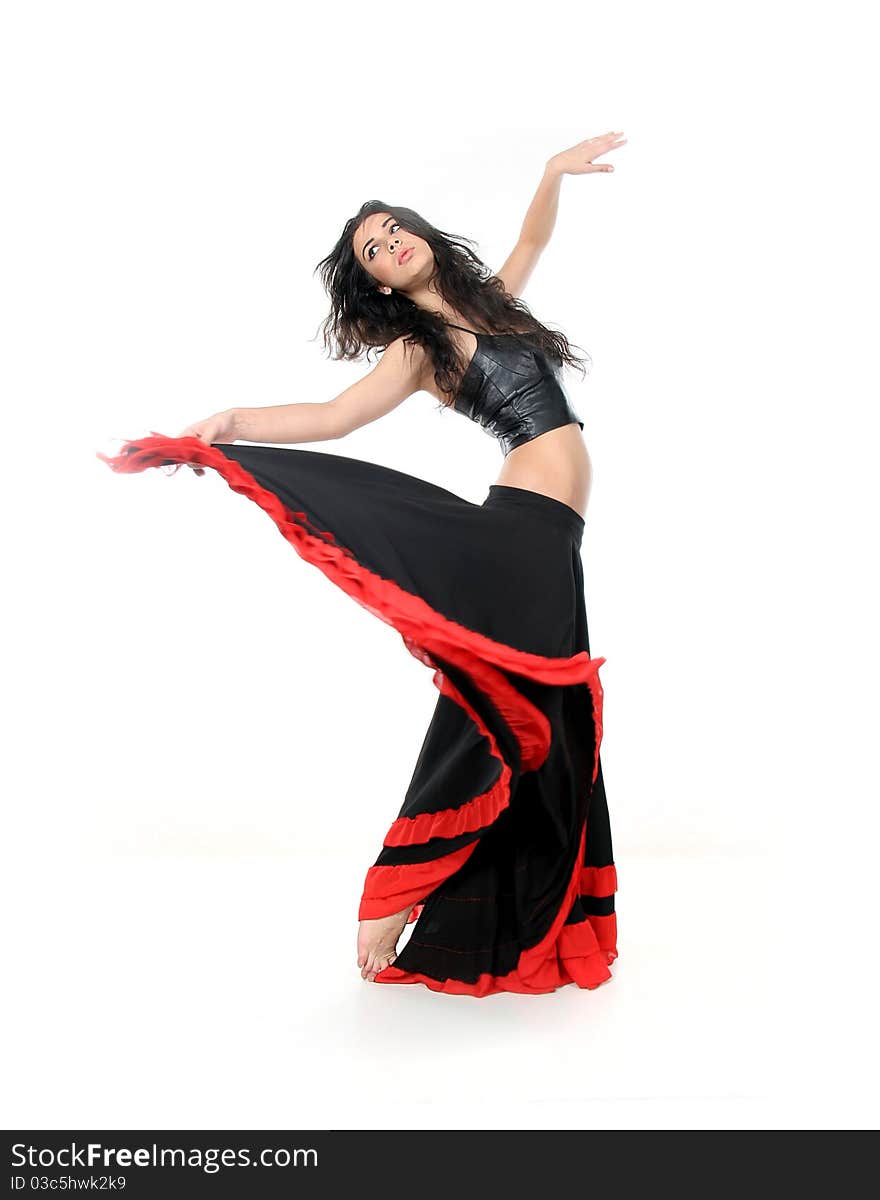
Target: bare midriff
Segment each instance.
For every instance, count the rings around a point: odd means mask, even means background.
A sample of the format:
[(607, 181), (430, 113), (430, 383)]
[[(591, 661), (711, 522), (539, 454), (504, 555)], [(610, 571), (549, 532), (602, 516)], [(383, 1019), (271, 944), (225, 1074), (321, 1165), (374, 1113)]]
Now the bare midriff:
[(494, 482), (499, 485), (512, 486), (538, 492), (565, 503), (585, 518), (592, 480), (592, 465), (583, 434), (578, 425), (572, 423), (565, 426), (551, 430), (510, 451), (506, 457), (500, 474)]

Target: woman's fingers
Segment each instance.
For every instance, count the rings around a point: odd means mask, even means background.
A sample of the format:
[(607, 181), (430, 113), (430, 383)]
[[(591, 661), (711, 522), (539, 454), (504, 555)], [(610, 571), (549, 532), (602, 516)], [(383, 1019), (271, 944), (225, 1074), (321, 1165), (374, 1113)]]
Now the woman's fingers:
[(625, 144), (626, 140), (623, 136), (622, 132), (616, 132), (585, 140), (582, 144), (582, 146), (591, 148), (595, 154), (603, 153), (614, 146)]

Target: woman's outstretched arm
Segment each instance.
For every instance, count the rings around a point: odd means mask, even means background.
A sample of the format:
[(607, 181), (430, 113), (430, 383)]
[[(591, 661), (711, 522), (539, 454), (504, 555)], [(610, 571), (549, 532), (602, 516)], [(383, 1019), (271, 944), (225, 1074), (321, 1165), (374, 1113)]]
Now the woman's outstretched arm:
[(613, 165), (593, 163), (596, 158), (625, 143), (622, 133), (609, 133), (598, 137), (585, 140), (568, 149), (554, 155), (547, 161), (542, 178), (524, 219), (517, 244), (498, 273), (507, 291), (515, 297), (522, 292), (555, 228), (562, 177), (566, 174), (582, 174), (613, 171)]
[(275, 406), (229, 409), (188, 426), (179, 436), (195, 436), (208, 443), (231, 443), (239, 439), (261, 443), (303, 443), (338, 439), (391, 411), (420, 388), (423, 358), (420, 347), (406, 346), (402, 337), (389, 344), (371, 371), (336, 397), (325, 402), (301, 402)]

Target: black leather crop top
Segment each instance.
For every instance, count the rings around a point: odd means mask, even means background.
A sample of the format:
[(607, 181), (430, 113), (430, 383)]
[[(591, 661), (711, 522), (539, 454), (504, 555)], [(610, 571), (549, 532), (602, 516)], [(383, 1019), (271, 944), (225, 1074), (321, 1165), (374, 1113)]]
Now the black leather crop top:
[(543, 352), (515, 333), (485, 334), (452, 325), (472, 334), (477, 338), (476, 350), (465, 371), (452, 408), (480, 424), (486, 432), (498, 440), (505, 456), (513, 449), (551, 430), (573, 423), (583, 426), (559, 378), (559, 366), (554, 367)]

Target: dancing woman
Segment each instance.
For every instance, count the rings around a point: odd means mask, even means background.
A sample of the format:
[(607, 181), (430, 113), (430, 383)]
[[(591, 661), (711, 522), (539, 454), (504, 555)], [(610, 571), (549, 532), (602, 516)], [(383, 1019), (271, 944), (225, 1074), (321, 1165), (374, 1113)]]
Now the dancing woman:
[[(372, 347), (385, 347), (374, 369), (331, 401), (227, 410), (189, 426), (178, 438), (156, 434), (124, 443), (118, 456), (97, 455), (119, 473), (184, 463), (201, 475), (208, 466), (267, 513), (300, 556), (400, 634), (408, 651), (430, 668), (439, 696), (402, 805), (366, 878), (360, 905), (357, 959), (363, 979), (383, 983), (422, 983), (432, 990), (480, 997), (504, 991), (543, 994), (568, 983), (593, 989), (612, 976), (607, 966), (617, 957), (616, 875), (599, 750), (602, 733), (601, 658), (590, 658), (581, 552), (591, 470), (580, 421), (560, 380), (563, 365), (580, 365), (564, 335), (541, 324), (518, 297), (552, 234), (562, 176), (614, 170), (594, 160), (626, 142), (619, 132), (584, 141), (550, 158), (513, 252), (495, 276), (471, 250), (409, 209), (370, 201), (347, 222), (333, 251), (318, 265), (332, 305), (323, 336), (338, 358), (354, 359)], [(505, 461), (481, 505), (408, 474), (352, 458), (276, 445), (335, 440), (380, 417), (420, 390), (474, 421), (497, 440)], [(399, 955), (396, 946), (406, 923), (417, 922)]]

